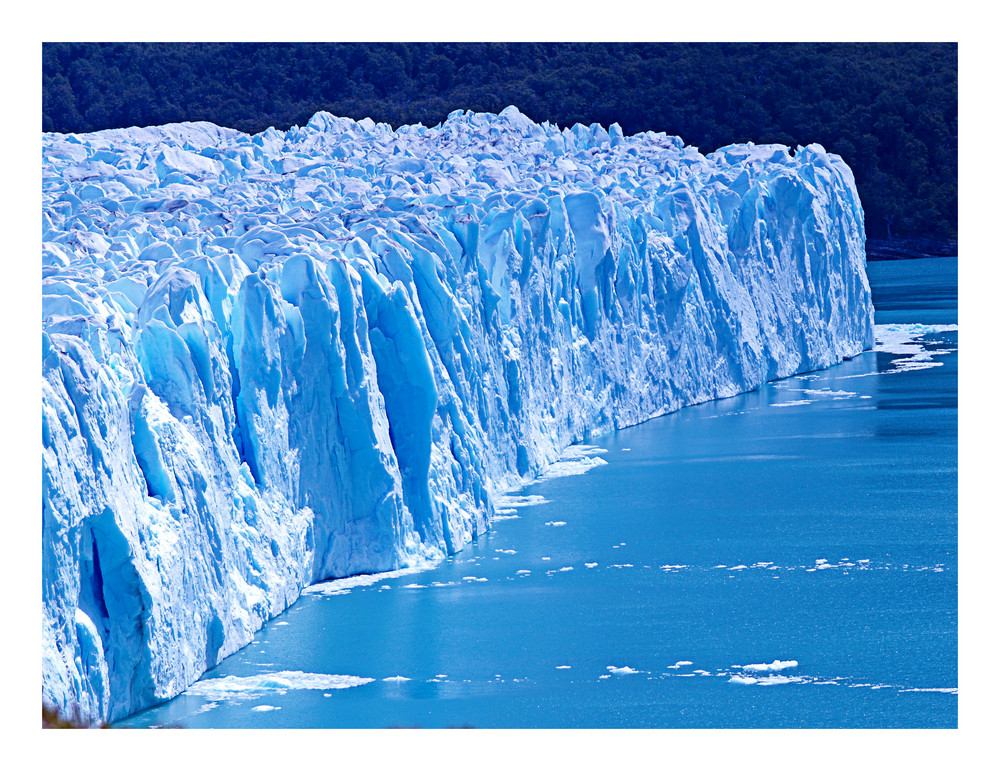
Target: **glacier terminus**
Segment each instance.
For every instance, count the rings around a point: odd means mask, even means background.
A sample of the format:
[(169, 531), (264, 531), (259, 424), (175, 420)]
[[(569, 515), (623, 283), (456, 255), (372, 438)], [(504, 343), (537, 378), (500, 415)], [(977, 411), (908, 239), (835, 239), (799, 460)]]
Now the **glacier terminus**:
[(111, 722), (180, 693), (319, 580), (426, 565), (460, 550), (489, 528), (498, 497), (543, 473), (572, 444), (699, 402), (753, 390), (768, 381), (832, 365), (874, 346), (873, 308), (865, 270), (864, 217), (850, 168), (820, 146), (732, 145), (706, 155), (665, 133), (624, 136), (619, 127), (538, 125), (511, 106), (497, 115), (455, 111), (439, 127), (391, 126), (318, 113), (303, 127), (249, 135), (203, 122), (43, 136), (42, 360), (43, 506), (43, 702), (80, 721)]

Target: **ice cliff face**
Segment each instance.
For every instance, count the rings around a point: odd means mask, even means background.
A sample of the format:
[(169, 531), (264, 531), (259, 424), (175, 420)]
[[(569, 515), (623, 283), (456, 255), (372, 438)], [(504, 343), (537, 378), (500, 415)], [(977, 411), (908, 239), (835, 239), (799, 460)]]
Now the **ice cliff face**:
[(559, 130), (508, 109), (498, 116), (456, 112), (440, 127), (390, 127), (317, 114), (305, 127), (250, 136), (204, 123), (43, 137), (43, 700), (83, 719), (113, 720), (177, 693), (219, 660), (247, 643), (258, 628), (318, 579), (414, 565), (459, 550), (489, 526), (493, 495), (532, 477), (575, 441), (693, 403), (750, 390), (771, 379), (830, 365), (873, 345), (873, 314), (864, 266), (863, 216), (850, 169), (820, 147), (731, 146), (706, 156), (661, 133), (624, 137), (617, 126)]

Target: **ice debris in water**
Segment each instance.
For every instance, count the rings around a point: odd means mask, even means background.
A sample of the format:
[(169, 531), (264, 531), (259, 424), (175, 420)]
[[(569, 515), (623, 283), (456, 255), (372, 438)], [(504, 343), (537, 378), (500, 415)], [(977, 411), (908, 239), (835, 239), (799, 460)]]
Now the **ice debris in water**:
[(597, 456), (609, 451), (605, 448), (583, 445), (574, 445), (567, 448), (557, 461), (548, 466), (540, 478), (545, 480), (582, 474), (587, 472), (598, 466), (607, 465), (607, 461)]
[(865, 271), (863, 215), (850, 168), (819, 146), (731, 145), (706, 155), (663, 133), (624, 137), (619, 127), (537, 125), (512, 107), (497, 115), (455, 111), (439, 127), (391, 126), (318, 113), (304, 126), (249, 135), (203, 122), (42, 137), (42, 427), (43, 701), (71, 717), (115, 720), (175, 694), (250, 640), (264, 622), (286, 609), (306, 586), (328, 579), (418, 566), (453, 554), (487, 531), (501, 494), (543, 475), (578, 473), (604, 463), (598, 451), (580, 441), (697, 402), (752, 390), (766, 381), (832, 365), (873, 345), (873, 314)]
[(512, 510), (520, 508), (544, 504), (550, 502), (541, 495), (528, 495), (522, 496), (509, 494), (497, 497), (496, 502), (496, 506), (508, 507)]
[(807, 679), (799, 677), (770, 674), (765, 677), (756, 677), (740, 675), (733, 675), (728, 682), (751, 685), (760, 685), (764, 686), (779, 685), (794, 683), (804, 683)]
[(742, 665), (742, 669), (745, 671), (759, 672), (778, 671), (790, 668), (794, 668), (798, 666), (798, 662), (794, 660), (790, 660), (784, 661), (776, 659), (769, 664), (754, 664)]
[(952, 353), (956, 349), (944, 347), (928, 348), (921, 341), (925, 336), (958, 331), (958, 325), (888, 324), (880, 324), (875, 327), (875, 351), (901, 357), (893, 359), (890, 373), (911, 371), (941, 366), (941, 362), (932, 361), (934, 357)]
[(269, 694), (282, 694), (290, 690), (310, 689), (315, 690), (342, 689), (354, 687), (373, 682), (373, 678), (368, 678), (353, 676), (320, 674), (297, 671), (282, 671), (245, 677), (231, 676), (201, 680), (188, 687), (186, 691), (188, 695), (199, 696), (216, 701), (244, 698), (257, 698)]
[(303, 589), (302, 594), (334, 595), (347, 593), (349, 589), (374, 585), (382, 581), (422, 572), (429, 569), (429, 565), (378, 573), (357, 575), (346, 578), (332, 580), (312, 585)]

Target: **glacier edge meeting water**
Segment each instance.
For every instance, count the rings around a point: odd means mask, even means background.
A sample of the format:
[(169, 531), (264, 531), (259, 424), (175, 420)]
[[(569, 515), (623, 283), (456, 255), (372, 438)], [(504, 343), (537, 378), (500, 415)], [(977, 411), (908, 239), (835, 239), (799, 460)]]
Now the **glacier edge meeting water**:
[(706, 156), (661, 133), (624, 137), (618, 128), (537, 125), (511, 107), (497, 115), (456, 112), (436, 128), (356, 122), (319, 113), (304, 127), (252, 136), (202, 123), (43, 137), (43, 701), (80, 720), (113, 721), (178, 693), (233, 651), (317, 580), (426, 565), (463, 548), (488, 528), (499, 496), (544, 472), (570, 444), (691, 404), (752, 390), (770, 380), (829, 366), (873, 346), (873, 309), (865, 270), (863, 214), (849, 167), (820, 147), (728, 146)]

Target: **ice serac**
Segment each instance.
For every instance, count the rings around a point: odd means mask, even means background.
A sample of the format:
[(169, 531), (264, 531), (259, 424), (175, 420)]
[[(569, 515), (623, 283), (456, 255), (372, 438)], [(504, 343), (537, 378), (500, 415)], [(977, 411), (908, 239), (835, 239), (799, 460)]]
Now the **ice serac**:
[(510, 107), (499, 115), (456, 112), (435, 128), (356, 122), (319, 112), (306, 126), (251, 136), (203, 123), (45, 137), (43, 141), (43, 630), (43, 700), (86, 720), (113, 720), (177, 694), (320, 579), (420, 565), (460, 549), (488, 528), (496, 495), (544, 471), (569, 444), (691, 404), (754, 389), (768, 380), (831, 365), (873, 345), (873, 314), (864, 266), (863, 216), (849, 167), (821, 147), (729, 146), (706, 156), (663, 133), (624, 137), (619, 127), (538, 125)]

